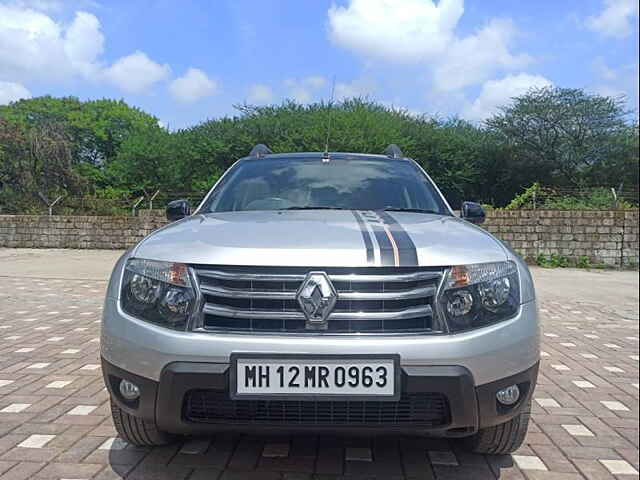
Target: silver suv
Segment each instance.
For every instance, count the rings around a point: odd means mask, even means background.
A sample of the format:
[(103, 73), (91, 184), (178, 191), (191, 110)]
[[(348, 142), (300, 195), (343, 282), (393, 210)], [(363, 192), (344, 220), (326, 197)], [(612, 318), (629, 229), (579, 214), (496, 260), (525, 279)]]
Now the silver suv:
[(120, 437), (136, 445), (164, 445), (176, 435), (201, 434), (222, 431), (343, 432), (422, 434), (458, 438), (472, 451), (499, 454), (511, 452), (521, 444), (526, 433), (539, 362), (539, 325), (533, 283), (527, 266), (514, 252), (476, 225), (485, 219), (479, 204), (463, 202), (461, 218), (456, 217), (433, 181), (417, 164), (391, 145), (383, 155), (340, 153), (306, 153), (274, 154), (261, 144), (229, 168), (192, 214), (186, 200), (170, 202), (166, 215), (173, 222), (151, 234), (123, 255), (112, 272), (103, 315), (101, 353), (104, 379), (110, 394), (113, 418)]

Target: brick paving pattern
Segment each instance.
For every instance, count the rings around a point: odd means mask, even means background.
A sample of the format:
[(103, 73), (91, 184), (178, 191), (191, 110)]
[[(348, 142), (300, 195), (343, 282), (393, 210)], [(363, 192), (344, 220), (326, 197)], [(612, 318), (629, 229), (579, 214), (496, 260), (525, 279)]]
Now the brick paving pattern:
[(638, 304), (607, 307), (600, 303), (587, 304), (560, 299), (543, 299), (540, 306), (543, 323), (543, 352), (539, 384), (534, 395), (532, 423), (524, 446), (512, 456), (487, 457), (462, 452), (455, 442), (439, 439), (403, 437), (356, 438), (320, 436), (273, 437), (225, 434), (209, 438), (187, 438), (183, 443), (155, 449), (136, 448), (119, 440), (113, 427), (99, 365), (99, 322), (105, 281), (14, 279), (0, 276), (0, 479), (219, 479), (450, 479), (588, 479), (638, 478)]

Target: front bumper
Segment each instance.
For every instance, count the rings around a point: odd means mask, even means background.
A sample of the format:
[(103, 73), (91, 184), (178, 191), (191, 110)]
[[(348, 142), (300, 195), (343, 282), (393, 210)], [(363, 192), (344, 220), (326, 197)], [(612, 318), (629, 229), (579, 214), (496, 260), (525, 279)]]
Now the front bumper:
[(174, 362), (229, 364), (232, 353), (283, 353), (305, 355), (342, 355), (346, 354), (399, 355), (403, 367), (445, 366), (455, 365), (465, 368), (471, 375), (476, 385), (483, 385), (524, 371), (539, 361), (539, 325), (535, 301), (521, 305), (519, 313), (512, 319), (467, 332), (451, 335), (270, 335), (225, 333), (221, 334), (175, 331), (133, 318), (122, 312), (115, 298), (107, 297), (103, 314), (101, 352), (105, 360), (124, 370), (158, 382), (166, 366)]
[[(446, 409), (429, 424), (413, 421), (407, 416), (392, 418), (382, 415), (375, 421), (354, 417), (349, 421), (342, 415), (340, 423), (325, 416), (319, 420), (318, 410), (328, 411), (326, 402), (306, 402), (302, 407), (297, 401), (280, 402), (278, 415), (266, 419), (264, 414), (270, 402), (234, 401), (229, 398), (229, 363), (204, 363), (174, 362), (165, 366), (158, 382), (142, 377), (117, 367), (103, 358), (102, 363), (104, 379), (113, 401), (124, 410), (132, 415), (156, 422), (160, 430), (178, 434), (201, 434), (224, 430), (239, 431), (287, 431), (394, 433), (428, 434), (436, 436), (459, 437), (471, 435), (481, 428), (503, 423), (517, 415), (530, 400), (537, 380), (538, 363), (520, 373), (483, 385), (476, 385), (470, 372), (462, 366), (402, 366), (401, 389), (404, 396), (422, 399), (438, 396), (446, 399)], [(245, 415), (194, 421), (190, 416), (189, 398), (194, 392), (203, 392), (220, 402), (211, 406), (225, 412), (243, 410)], [(497, 403), (495, 395), (498, 390), (517, 383), (522, 393), (519, 402), (508, 408)], [(122, 378), (137, 384), (141, 391), (140, 398), (133, 402), (127, 401), (119, 394), (118, 385)], [(373, 402), (336, 402), (334, 407), (358, 412), (362, 416), (368, 407), (368, 412), (381, 408)], [(286, 408), (297, 409), (296, 422), (286, 415)], [(254, 409), (246, 415), (246, 409), (250, 404)]]

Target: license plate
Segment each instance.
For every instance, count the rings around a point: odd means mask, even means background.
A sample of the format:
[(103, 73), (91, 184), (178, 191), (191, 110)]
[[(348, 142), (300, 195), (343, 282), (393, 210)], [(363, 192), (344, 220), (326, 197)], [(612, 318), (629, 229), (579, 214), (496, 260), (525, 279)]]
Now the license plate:
[(399, 356), (323, 356), (251, 354), (233, 354), (231, 358), (231, 397), (235, 399), (268, 399), (273, 398), (290, 399), (295, 397), (312, 400), (350, 399), (396, 400), (400, 397), (399, 378)]

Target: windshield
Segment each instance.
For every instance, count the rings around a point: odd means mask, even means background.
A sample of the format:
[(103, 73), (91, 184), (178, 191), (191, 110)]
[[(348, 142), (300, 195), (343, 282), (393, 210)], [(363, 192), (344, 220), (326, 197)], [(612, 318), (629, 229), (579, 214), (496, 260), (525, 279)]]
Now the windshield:
[(264, 159), (240, 161), (225, 177), (207, 201), (202, 210), (208, 212), (302, 209), (324, 209), (373, 210), (392, 209), (422, 211), (429, 211), (441, 214), (450, 214), (431, 183), (412, 161), (352, 159), (332, 159), (326, 163), (316, 157), (312, 158)]

